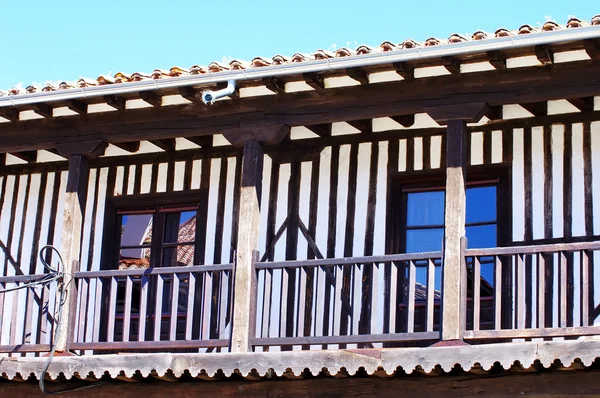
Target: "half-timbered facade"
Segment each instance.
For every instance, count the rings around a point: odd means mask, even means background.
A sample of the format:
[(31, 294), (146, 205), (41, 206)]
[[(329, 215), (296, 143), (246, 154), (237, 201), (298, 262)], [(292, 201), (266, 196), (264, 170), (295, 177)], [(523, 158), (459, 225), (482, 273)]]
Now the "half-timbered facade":
[[(67, 377), (159, 375), (212, 377), (218, 372), (259, 378), (270, 372), (356, 372), (362, 367), (367, 373), (441, 369), (488, 369), (497, 362), (507, 369), (517, 360), (526, 369), (537, 361), (548, 367), (557, 359), (566, 367), (576, 360), (588, 366), (597, 356), (600, 315), (600, 181), (600, 15), (589, 22), (572, 19), (564, 27), (549, 21), (538, 29), (525, 25), (517, 31), (476, 32), (470, 40), (454, 34), (445, 43), (433, 38), (421, 44), (410, 41), (303, 55), (221, 64), (111, 78), (9, 92), (0, 98), (0, 289), (10, 289), (35, 281), (49, 272), (42, 260), (56, 265), (58, 256), (39, 252), (46, 245), (57, 247), (64, 261), (64, 301), (60, 301), (59, 282), (0, 294), (0, 352), (12, 360), (0, 363), (1, 372), (10, 379), (40, 372), (50, 349), (80, 355), (54, 358), (48, 372), (52, 378), (62, 372)], [(229, 81), (234, 93), (205, 105), (205, 90), (220, 90)]]

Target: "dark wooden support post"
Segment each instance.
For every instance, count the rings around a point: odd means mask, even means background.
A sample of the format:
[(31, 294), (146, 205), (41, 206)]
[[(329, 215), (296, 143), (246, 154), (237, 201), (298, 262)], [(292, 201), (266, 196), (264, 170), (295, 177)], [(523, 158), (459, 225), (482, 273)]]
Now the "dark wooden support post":
[(61, 315), (59, 337), (55, 343), (57, 352), (66, 352), (69, 348), (69, 344), (73, 342), (76, 320), (77, 290), (72, 275), (79, 270), (79, 264), (81, 248), (82, 229), (89, 176), (89, 170), (87, 158), (99, 155), (106, 148), (106, 144), (100, 141), (95, 141), (74, 146), (60, 146), (56, 148), (61, 156), (67, 157), (69, 161), (68, 178), (66, 193), (60, 251), (64, 264), (64, 284), (65, 288), (63, 309)]
[(490, 108), (484, 103), (465, 106), (449, 106), (424, 109), (438, 123), (447, 125), (446, 150), (446, 185), (445, 208), (445, 228), (442, 279), (442, 311), (441, 338), (444, 344), (451, 341), (461, 341), (466, 319), (465, 293), (467, 288), (464, 261), (465, 226), (466, 208), (466, 187), (467, 143), (468, 130), (466, 123), (480, 120)]
[(231, 340), (231, 352), (246, 352), (251, 351), (251, 338), (254, 334), (256, 313), (256, 275), (254, 269), (254, 265), (257, 260), (256, 251), (258, 243), (260, 216), (260, 202), (261, 194), (264, 150), (261, 143), (252, 140), (244, 142), (244, 148), (240, 197), (239, 219), (235, 265), (233, 315), (233, 320)]

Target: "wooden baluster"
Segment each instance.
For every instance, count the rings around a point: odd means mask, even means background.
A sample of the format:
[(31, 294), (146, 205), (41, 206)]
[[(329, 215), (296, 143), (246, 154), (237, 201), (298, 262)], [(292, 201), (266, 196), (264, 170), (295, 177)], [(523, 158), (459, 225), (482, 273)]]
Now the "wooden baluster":
[(169, 341), (176, 341), (176, 337), (178, 314), (179, 292), (180, 279), (178, 274), (172, 274), (171, 293), (171, 299), (170, 318)]
[(525, 297), (524, 264), (523, 254), (516, 254), (516, 273), (517, 279), (516, 298), (516, 328), (521, 329), (525, 329), (525, 303), (524, 305)]
[(495, 275), (494, 282), (494, 306), (495, 312), (494, 316), (495, 330), (500, 330), (502, 323), (502, 263), (499, 256), (494, 256), (495, 261), (494, 268)]
[(99, 342), (100, 338), (101, 320), (103, 301), (104, 279), (96, 276), (95, 297), (95, 305), (94, 314), (93, 331), (92, 342)]
[(435, 305), (434, 301), (435, 289), (435, 265), (433, 259), (428, 259), (427, 272), (427, 309), (426, 307), (427, 315), (427, 323), (426, 332), (432, 332), (434, 325), (434, 315)]
[(74, 319), (77, 319), (77, 341), (81, 342), (85, 342), (85, 336), (86, 326), (90, 327), (90, 325), (87, 325), (87, 300), (89, 288), (89, 278), (81, 278), (76, 281), (78, 286), (77, 288), (78, 302), (77, 309), (78, 307), (77, 317)]
[(398, 269), (398, 264), (395, 262), (391, 262), (391, 275), (390, 282), (391, 280), (390, 291), (390, 299), (389, 306), (390, 310), (389, 321), (389, 333), (396, 333), (396, 319), (398, 307), (397, 305)]
[(116, 307), (117, 295), (118, 285), (116, 277), (110, 277), (109, 305), (108, 312), (107, 342), (114, 342), (115, 329)]
[(154, 341), (161, 341), (161, 331), (162, 315), (163, 293), (163, 289), (164, 281), (163, 276), (159, 274), (156, 276), (157, 280), (156, 289), (155, 299), (154, 324)]
[(307, 273), (305, 267), (298, 268), (299, 278), (298, 301), (298, 305), (296, 321), (296, 336), (304, 336), (304, 322), (306, 306), (306, 283)]
[(269, 337), (270, 331), (270, 322), (271, 318), (270, 315), (271, 311), (272, 293), (272, 273), (273, 271), (269, 269), (260, 271), (264, 279), (263, 302), (262, 309), (263, 307), (261, 330), (261, 337)]
[(589, 253), (585, 250), (580, 250), (580, 262), (581, 270), (580, 274), (581, 278), (581, 314), (580, 318), (581, 326), (589, 326), (590, 316), (590, 293), (589, 295), (590, 287), (590, 278), (589, 257)]
[[(6, 293), (2, 294), (0, 294), (0, 337), (1, 339), (4, 334), (5, 330), (1, 326), (3, 323), (4, 318), (5, 314), (4, 308), (4, 304)], [(5, 290), (6, 288), (6, 283), (0, 282), (0, 290)]]
[(146, 327), (148, 320), (146, 319), (147, 315), (149, 286), (150, 278), (145, 275), (141, 277), (140, 285), (140, 304), (139, 313), (138, 336), (138, 341), (145, 341), (146, 337)]
[(192, 333), (194, 314), (194, 304), (196, 280), (196, 274), (191, 271), (188, 275), (187, 299), (186, 316), (185, 340), (192, 340)]
[(415, 300), (416, 271), (415, 262), (411, 260), (409, 263), (408, 287), (407, 318), (407, 333), (414, 333), (414, 322)]
[(476, 331), (480, 330), (480, 303), (481, 275), (481, 268), (480, 259), (478, 256), (474, 256), (473, 261), (473, 330)]
[(202, 274), (203, 278), (203, 288), (204, 296), (203, 294), (202, 314), (201, 335), (201, 339), (210, 339), (210, 333), (211, 315), (212, 317), (211, 308), (211, 297), (213, 276), (213, 272), (205, 272)]
[(538, 273), (537, 277), (538, 287), (537, 299), (538, 305), (538, 321), (537, 328), (545, 328), (545, 292), (546, 286), (545, 279), (546, 275), (545, 264), (545, 259), (543, 253), (537, 253), (537, 257)]
[(219, 338), (228, 338), (231, 336), (225, 336), (224, 334), (226, 330), (226, 324), (228, 312), (227, 311), (229, 294), (228, 290), (230, 285), (229, 280), (230, 277), (228, 273), (219, 271), (220, 275), (221, 290), (220, 295), (219, 320)]
[(287, 335), (286, 331), (287, 317), (287, 311), (292, 310), (293, 312), (293, 308), (288, 308), (287, 301), (289, 285), (288, 287), (289, 273), (285, 270), (281, 270), (281, 293), (279, 298), (280, 318), (279, 334), (278, 337), (286, 337)]
[(565, 253), (561, 251), (559, 254), (559, 270), (560, 274), (559, 281), (560, 279), (559, 286), (560, 295), (559, 300), (559, 318), (560, 320), (559, 327), (563, 328), (567, 326), (567, 259)]
[(123, 332), (122, 341), (127, 343), (130, 339), (131, 312), (132, 302), (132, 290), (133, 282), (132, 277), (126, 275), (125, 284), (124, 310), (123, 319)]
[(335, 289), (334, 296), (333, 319), (333, 327), (330, 335), (335, 335), (337, 336), (342, 335), (340, 328), (341, 328), (342, 305), (343, 295), (342, 297), (343, 283), (343, 265), (335, 266)]

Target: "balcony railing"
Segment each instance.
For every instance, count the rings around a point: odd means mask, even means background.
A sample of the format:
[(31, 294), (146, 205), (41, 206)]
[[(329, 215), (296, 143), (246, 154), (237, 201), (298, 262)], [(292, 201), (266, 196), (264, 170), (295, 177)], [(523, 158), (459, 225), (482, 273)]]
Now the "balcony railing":
[(232, 264), (220, 265), (161, 268), (138, 270), (120, 270), (76, 273), (78, 296), (78, 310), (74, 342), (69, 347), (75, 350), (116, 351), (137, 350), (158, 350), (205, 349), (227, 348), (229, 344), (232, 284)]
[[(329, 348), (427, 346), (439, 339), (442, 325), (442, 252), (330, 259), (253, 263), (256, 280), (250, 307), (256, 313), (250, 334), (250, 345), (256, 350), (325, 349)], [(151, 269), (78, 272), (74, 275), (77, 289), (76, 311), (71, 319), (73, 334), (67, 347), (87, 355), (126, 351), (217, 352), (229, 350), (234, 307), (234, 265), (226, 264)], [(466, 249), (463, 253), (462, 337), (471, 344), (483, 342), (538, 338), (570, 338), (586, 335), (600, 335), (600, 327), (593, 326), (599, 302), (594, 299), (594, 264), (600, 264), (600, 242), (575, 243), (483, 249)], [(56, 282), (43, 287), (0, 294), (0, 353), (37, 355), (49, 351), (54, 325)], [(37, 279), (40, 275), (0, 277), (0, 289), (12, 288)]]

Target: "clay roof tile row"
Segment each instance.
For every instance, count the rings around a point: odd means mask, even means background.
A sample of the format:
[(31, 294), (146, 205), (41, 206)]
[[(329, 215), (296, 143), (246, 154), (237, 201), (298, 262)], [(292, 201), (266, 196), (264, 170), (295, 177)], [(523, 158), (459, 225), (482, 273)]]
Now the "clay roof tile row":
[(400, 43), (385, 41), (377, 47), (362, 45), (354, 49), (343, 47), (335, 51), (319, 50), (311, 54), (296, 53), (290, 57), (278, 54), (271, 58), (261, 57), (255, 57), (250, 62), (234, 59), (228, 63), (220, 62), (212, 62), (207, 66), (193, 65), (188, 69), (176, 66), (168, 70), (155, 69), (152, 73), (135, 72), (131, 74), (117, 72), (113, 77), (104, 75), (99, 76), (95, 79), (89, 79), (81, 78), (74, 82), (63, 81), (58, 84), (47, 83), (42, 88), (32, 84), (24, 89), (14, 87), (6, 92), (0, 91), (0, 96), (9, 95), (13, 96), (21, 94), (47, 91), (64, 90), (72, 88), (80, 88), (101, 85), (124, 83), (149, 79), (159, 79), (211, 73), (217, 73), (228, 70), (237, 70), (302, 62), (327, 59), (337, 57), (358, 56), (375, 52), (398, 51), (404, 49), (410, 49), (422, 46), (434, 46), (466, 42), (470, 40), (481, 40), (518, 35), (597, 25), (600, 26), (600, 14), (593, 17), (589, 22), (573, 17), (568, 20), (564, 26), (552, 21), (547, 21), (540, 27), (536, 27), (526, 24), (513, 31), (505, 28), (499, 28), (492, 34), (482, 31), (476, 31), (469, 39), (459, 34), (452, 34), (447, 40), (431, 37), (421, 43), (408, 39)]

